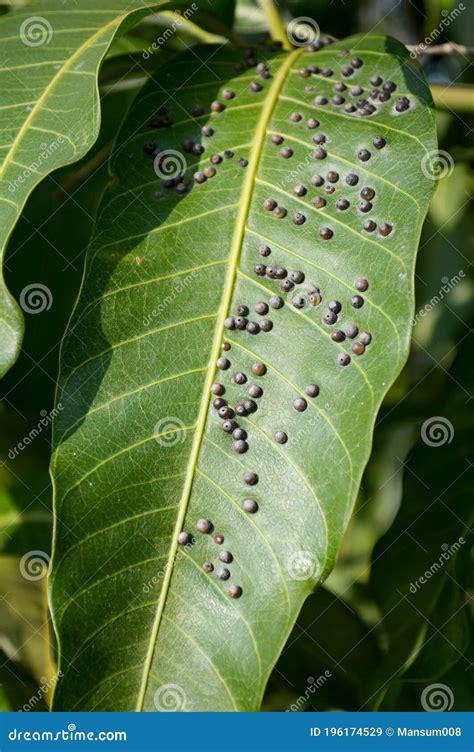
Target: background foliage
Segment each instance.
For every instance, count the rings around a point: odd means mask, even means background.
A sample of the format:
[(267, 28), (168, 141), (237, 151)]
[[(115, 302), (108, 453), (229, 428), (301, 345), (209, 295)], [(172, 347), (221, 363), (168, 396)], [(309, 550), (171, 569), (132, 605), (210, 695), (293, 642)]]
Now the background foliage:
[[(314, 710), (371, 708), (420, 710), (423, 689), (441, 682), (453, 693), (453, 709), (466, 710), (474, 706), (472, 671), (472, 557), (468, 533), (473, 511), (469, 495), (468, 428), (472, 349), (468, 278), (472, 216), (469, 211), (473, 184), (471, 134), (474, 120), (466, 105), (456, 106), (451, 101), (438, 111), (439, 148), (451, 158), (438, 186), (422, 236), (416, 279), (418, 315), (409, 362), (386, 398), (378, 419), (373, 452), (361, 486), (357, 508), (344, 541), (336, 568), (321, 589), (309, 599), (270, 681), (264, 705), (267, 710)], [(127, 107), (147, 78), (147, 73), (181, 50), (200, 41), (200, 32), (192, 28), (179, 29), (146, 65), (140, 53), (170, 22), (164, 15), (145, 20), (113, 44), (99, 74), (102, 120), (98, 141), (79, 163), (60, 169), (41, 182), (31, 196), (7, 248), (6, 281), (15, 298), (34, 279), (51, 289), (54, 305), (39, 315), (27, 315), (25, 340), (19, 360), (2, 383), (2, 452), (5, 458), (0, 468), (0, 708), (18, 709), (37, 695), (32, 709), (44, 709), (54, 670), (50, 660), (44, 578), (32, 583), (18, 577), (18, 561), (26, 551), (49, 552), (51, 529), (51, 488), (48, 473), (50, 450), (49, 429), (43, 429), (31, 444), (12, 458), (10, 452), (53, 407), (60, 339), (80, 285), (83, 260), (99, 200), (108, 178), (106, 159)], [(317, 2), (289, 0), (280, 8), (290, 15), (313, 17), (324, 31), (339, 37), (356, 32), (388, 32), (407, 44), (416, 44), (430, 35), (456, 4), (450, 1), (390, 2), (383, 0), (321, 0)], [(472, 81), (472, 58), (466, 53), (421, 56), (428, 77), (446, 101), (454, 86)], [(257, 2), (238, 2), (234, 30), (249, 43), (265, 36), (266, 20)], [(469, 4), (461, 16), (444, 28), (436, 43), (450, 40), (469, 47), (473, 8)], [(432, 446), (422, 440), (424, 422), (439, 416), (452, 427), (452, 438)], [(411, 586), (461, 537), (465, 541), (425, 585)]]

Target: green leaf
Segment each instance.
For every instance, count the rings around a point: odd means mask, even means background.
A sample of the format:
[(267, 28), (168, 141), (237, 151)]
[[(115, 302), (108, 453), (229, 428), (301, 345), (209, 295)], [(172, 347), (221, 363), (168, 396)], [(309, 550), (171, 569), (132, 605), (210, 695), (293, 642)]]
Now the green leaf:
[[(123, 7), (114, 0), (103, 0), (98, 8), (96, 0), (81, 0), (80, 7), (69, 7), (57, 0), (42, 0), (0, 16), (0, 33), (2, 40), (2, 55), (0, 71), (0, 86), (4, 94), (0, 115), (2, 142), (0, 146), (0, 263), (3, 258), (7, 242), (30, 193), (43, 177), (59, 167), (77, 161), (91, 146), (97, 137), (100, 121), (97, 79), (98, 68), (115, 34), (125, 30), (155, 8), (191, 8), (186, 0), (157, 3), (133, 0)], [(18, 306), (7, 289), (0, 270), (0, 377), (4, 374), (16, 360), (23, 335), (23, 318)], [(214, 12), (227, 20), (232, 16), (233, 3), (217, 2)], [(38, 296), (43, 298), (45, 307), (51, 303), (47, 290), (39, 288)], [(37, 297), (33, 307), (41, 304)]]
[[(168, 702), (181, 710), (258, 710), (267, 680), (306, 597), (332, 568), (370, 450), (372, 428), (381, 399), (406, 359), (413, 306), (413, 268), (417, 244), (433, 183), (422, 172), (422, 159), (436, 145), (429, 90), (404, 47), (391, 38), (356, 36), (316, 53), (256, 53), (269, 64), (270, 79), (234, 66), (245, 58), (239, 50), (200, 48), (177, 58), (159, 74), (167, 89), (152, 81), (144, 89), (126, 119), (111, 164), (115, 185), (104, 204), (89, 251), (82, 292), (63, 344), (58, 402), (63, 405), (54, 430), (55, 537), (52, 602), (64, 674), (56, 690), (56, 710), (164, 710)], [(350, 80), (365, 87), (376, 73), (397, 83), (397, 95), (408, 94), (412, 105), (403, 115), (395, 114), (393, 97), (369, 117), (353, 116), (336, 105), (313, 105), (315, 94), (331, 94), (344, 62), (341, 51), (349, 47), (365, 61)], [(257, 410), (238, 421), (248, 433), (249, 452), (237, 455), (209, 399), (212, 381), (223, 382), (230, 405), (246, 397), (249, 382), (263, 387)], [(235, 154), (216, 165), (216, 174), (183, 195), (159, 181), (143, 146), (153, 140), (159, 145), (158, 167), (166, 151), (187, 162), (186, 179), (209, 164), (209, 154), (232, 150)], [(287, 301), (267, 315), (275, 323), (271, 332), (225, 331), (231, 368), (215, 374), (226, 319), (239, 303), (248, 305), (255, 321), (254, 304), (279, 292)], [(352, 340), (336, 343), (322, 317), (330, 300), (342, 301), (339, 325), (352, 323), (372, 333), (373, 343), (345, 368), (336, 363), (339, 354), (351, 352)], [(276, 280), (254, 274), (254, 264), (261, 262), (304, 272), (307, 280), (286, 296)], [(363, 232), (364, 215), (355, 210), (363, 187), (374, 187), (374, 221), (394, 226), (388, 237)], [(311, 175), (330, 170), (341, 174), (324, 212), (312, 206)], [(232, 552), (231, 579), (226, 583), (202, 570), (203, 561), (217, 562), (222, 547)], [(181, 152), (183, 140), (201, 141), (200, 127), (212, 123), (215, 135), (203, 137), (203, 157)], [(223, 547), (195, 530), (199, 518), (209, 518), (225, 539)], [(367, 277), (370, 283), (362, 309), (350, 307), (356, 278)], [(291, 301), (300, 290), (306, 300), (311, 286), (320, 287), (323, 303), (296, 308)], [(299, 67), (315, 63), (335, 69), (333, 78), (299, 76)], [(301, 413), (292, 406), (312, 382), (321, 389)], [(313, 133), (326, 133), (327, 159), (314, 160)], [(289, 210), (281, 220), (261, 206), (272, 195)], [(173, 126), (153, 131), (149, 122), (165, 106)], [(294, 157), (284, 160), (269, 136), (281, 132)], [(195, 52), (208, 63), (188, 82)], [(196, 536), (192, 545), (178, 546), (178, 536), (183, 529)], [(342, 196), (351, 200), (351, 211), (335, 211), (334, 201)], [(257, 500), (259, 512), (248, 515), (241, 506), (246, 498)], [(233, 600), (227, 593), (230, 583), (243, 587), (242, 597)], [(217, 99), (227, 104), (224, 113), (210, 113), (210, 103)], [(296, 182), (309, 187), (304, 198), (291, 194)], [(307, 215), (306, 224), (296, 225), (290, 219), (297, 210)], [(259, 474), (253, 487), (242, 482), (245, 471)], [(236, 371), (248, 374), (245, 387), (231, 381)], [(257, 249), (262, 242), (272, 247), (270, 258), (262, 258)], [(333, 229), (333, 238), (324, 241), (318, 233), (323, 225)], [(351, 188), (344, 181), (349, 172), (359, 175), (359, 184)], [(267, 374), (254, 377), (252, 363), (263, 362)], [(370, 162), (357, 160), (360, 148), (371, 148)], [(286, 445), (273, 440), (278, 429), (289, 434)], [(317, 132), (305, 126), (311, 116), (322, 121)], [(371, 143), (378, 134), (388, 143), (379, 151)], [(304, 114), (299, 123), (288, 119), (293, 110)], [(223, 99), (223, 88), (235, 90), (235, 98)], [(258, 79), (264, 88), (254, 92), (249, 84)], [(196, 104), (204, 107), (205, 115), (191, 114)]]

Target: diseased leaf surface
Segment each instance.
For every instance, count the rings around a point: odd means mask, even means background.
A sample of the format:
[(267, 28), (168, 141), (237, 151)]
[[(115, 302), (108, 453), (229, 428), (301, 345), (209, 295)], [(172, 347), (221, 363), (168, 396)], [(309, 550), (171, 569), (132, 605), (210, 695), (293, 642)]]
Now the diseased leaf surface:
[[(115, 34), (124, 21), (130, 25), (155, 8), (189, 8), (189, 3), (184, 0), (157, 3), (133, 0), (125, 4), (114, 0), (83, 0), (71, 7), (56, 0), (42, 0), (10, 12), (0, 18), (0, 33), (2, 48), (0, 75), (2, 102), (0, 109), (0, 261), (11, 232), (17, 221), (28, 196), (43, 177), (59, 167), (77, 160), (84, 155), (97, 138), (100, 118), (97, 84), (98, 68)], [(0, 376), (4, 374), (16, 359), (23, 332), (23, 317), (0, 275)], [(213, 13), (227, 21), (232, 14), (233, 2), (213, 2)]]
[[(271, 77), (262, 79), (238, 50), (201, 48), (197, 52), (208, 64), (190, 79), (194, 53), (180, 56), (144, 89), (127, 118), (113, 158), (114, 190), (106, 199), (89, 252), (82, 293), (63, 346), (59, 400), (63, 406), (55, 427), (53, 473), (56, 492), (56, 529), (52, 587), (54, 618), (61, 646), (63, 676), (56, 691), (56, 710), (165, 710), (253, 710), (258, 709), (268, 676), (307, 596), (332, 567), (370, 449), (373, 422), (382, 398), (406, 359), (413, 302), (413, 269), (417, 242), (433, 184), (422, 173), (422, 157), (436, 145), (429, 92), (404, 47), (388, 37), (353, 37), (316, 53), (265, 54)], [(346, 60), (341, 49), (364, 60), (346, 84), (370, 92), (373, 75), (396, 82), (397, 91), (365, 118), (336, 104), (314, 104), (316, 95), (330, 100)], [(235, 419), (248, 434), (248, 452), (237, 454), (208, 395), (213, 380), (225, 385), (224, 398), (233, 406), (247, 397), (250, 383), (263, 387), (257, 411)], [(171, 149), (187, 161), (188, 191), (183, 195), (154, 174), (150, 141), (162, 155)], [(250, 321), (262, 321), (253, 305), (280, 294), (285, 304), (263, 316), (274, 322), (271, 331), (223, 330), (223, 323), (242, 304), (248, 306)], [(255, 274), (256, 263), (303, 272), (306, 278), (288, 293), (281, 292), (279, 280)], [(360, 357), (352, 353), (353, 338), (337, 343), (330, 334), (351, 324), (372, 335), (372, 342)], [(233, 553), (226, 582), (201, 569), (205, 561), (221, 566), (217, 555), (224, 549)], [(215, 166), (216, 175), (194, 185), (193, 173), (210, 166), (209, 156), (233, 151)], [(225, 540), (222, 545), (196, 531), (196, 521), (207, 517)], [(369, 280), (362, 309), (350, 305), (356, 279)], [(370, 187), (375, 193), (368, 215), (358, 209), (361, 189)], [(333, 326), (323, 321), (330, 300), (343, 306)], [(314, 159), (313, 135), (325, 134), (325, 159)], [(332, 77), (297, 72), (311, 64), (333, 69)], [(287, 209), (282, 219), (262, 207), (269, 197)], [(203, 155), (181, 150), (187, 138), (204, 146)], [(410, 98), (409, 110), (399, 114), (394, 108), (398, 95)], [(177, 539), (183, 529), (194, 535), (193, 545), (179, 547)], [(242, 503), (249, 498), (259, 503), (257, 514), (246, 514)], [(242, 481), (245, 472), (257, 473), (259, 482), (250, 487)], [(214, 374), (218, 357), (227, 356), (231, 366)], [(155, 117), (171, 119), (172, 127), (150, 127)], [(311, 306), (308, 296), (319, 287), (323, 302)], [(265, 376), (251, 373), (255, 361), (265, 364)], [(319, 385), (317, 398), (304, 395), (308, 384)], [(228, 597), (231, 584), (243, 588), (239, 599)], [(374, 233), (362, 229), (367, 217), (378, 224)], [(308, 400), (304, 412), (293, 409), (296, 398)], [(224, 112), (209, 112), (215, 99), (225, 104)], [(238, 371), (248, 375), (244, 386), (232, 381)], [(285, 445), (274, 441), (277, 430), (289, 435)], [(357, 157), (361, 148), (372, 152), (367, 163)], [(312, 205), (318, 195), (326, 199), (324, 210)], [(334, 203), (344, 197), (351, 205), (340, 211)], [(336, 359), (351, 353), (351, 362), (344, 368)], [(387, 141), (381, 150), (372, 145), (376, 135)], [(292, 222), (297, 211), (306, 215), (304, 225)], [(385, 238), (378, 231), (385, 222), (393, 228)], [(260, 244), (271, 247), (270, 257), (259, 255)], [(294, 195), (295, 184), (306, 186), (305, 196)], [(358, 175), (358, 185), (347, 185), (348, 174)], [(320, 238), (321, 228), (333, 231), (330, 240)], [(206, 123), (215, 131), (210, 137), (200, 133)], [(279, 154), (284, 146), (294, 152), (288, 160)], [(308, 127), (310, 117), (321, 121), (315, 130)], [(235, 91), (235, 98), (224, 99), (223, 89)], [(272, 143), (274, 133), (284, 137), (282, 145)], [(325, 179), (329, 171), (339, 175), (335, 183)], [(302, 309), (292, 304), (298, 296), (304, 297)], [(346, 103), (360, 99), (346, 90)], [(323, 187), (310, 181), (321, 173)], [(221, 353), (223, 337), (232, 347)]]

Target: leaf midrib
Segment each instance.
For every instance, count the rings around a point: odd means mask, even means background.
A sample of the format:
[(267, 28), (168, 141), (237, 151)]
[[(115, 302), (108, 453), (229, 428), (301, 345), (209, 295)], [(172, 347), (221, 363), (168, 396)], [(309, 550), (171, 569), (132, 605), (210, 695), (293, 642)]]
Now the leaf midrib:
[(183, 526), (190, 499), (208, 413), (210, 400), (210, 389), (215, 370), (215, 365), (219, 352), (223, 325), (233, 294), (247, 222), (255, 187), (255, 180), (260, 163), (267, 129), (282, 87), (294, 61), (301, 55), (303, 49), (298, 49), (288, 55), (276, 73), (266, 99), (250, 149), (250, 158), (242, 188), (229, 259), (229, 267), (224, 284), (224, 288), (216, 324), (206, 380), (203, 391), (197, 422), (197, 428), (193, 441), (177, 519), (156, 614), (150, 637), (148, 652), (144, 663), (142, 679), (137, 701), (137, 710), (142, 712), (156, 646), (157, 639), (162, 620), (174, 568), (173, 564), (177, 549), (177, 538)]

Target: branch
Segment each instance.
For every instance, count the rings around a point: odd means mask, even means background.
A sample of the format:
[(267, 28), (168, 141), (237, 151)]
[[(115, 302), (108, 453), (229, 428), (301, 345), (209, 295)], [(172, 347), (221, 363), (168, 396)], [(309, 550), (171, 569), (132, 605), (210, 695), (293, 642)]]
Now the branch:
[(424, 43), (420, 43), (417, 45), (406, 45), (409, 50), (417, 55), (439, 55), (458, 54), (467, 56), (470, 55), (474, 55), (474, 47), (468, 47), (451, 42), (448, 42), (443, 44), (437, 45), (429, 46)]
[(273, 1), (274, 0), (258, 0), (260, 6), (266, 17), (271, 37), (275, 40), (277, 40), (281, 42), (284, 49), (290, 50), (291, 46), (283, 23), (280, 15)]
[(474, 112), (474, 87), (467, 85), (449, 85), (431, 84), (430, 87), (435, 104), (439, 108), (449, 110), (453, 110), (461, 112)]

